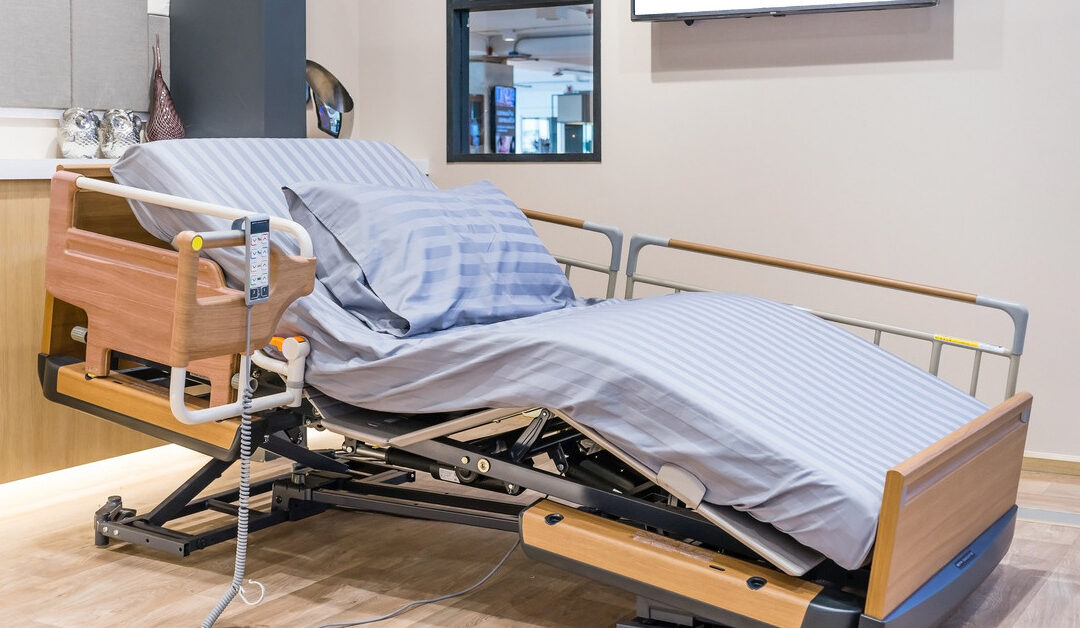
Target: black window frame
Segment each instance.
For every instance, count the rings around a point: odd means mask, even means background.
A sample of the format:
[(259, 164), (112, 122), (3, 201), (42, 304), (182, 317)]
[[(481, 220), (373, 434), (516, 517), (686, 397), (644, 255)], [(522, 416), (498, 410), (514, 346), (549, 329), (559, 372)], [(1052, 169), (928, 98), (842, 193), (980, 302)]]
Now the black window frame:
[[(601, 162), (601, 125), (600, 0), (447, 0), (447, 152), (446, 159), (448, 163), (473, 162), (500, 163), (537, 162)], [(581, 4), (593, 4), (593, 90), (592, 95), (593, 117), (593, 150), (589, 153), (530, 153), (524, 154), (468, 153), (468, 132), (464, 120), (468, 99), (469, 69), (469, 45), (467, 21), (469, 12), (530, 8), (560, 7)]]

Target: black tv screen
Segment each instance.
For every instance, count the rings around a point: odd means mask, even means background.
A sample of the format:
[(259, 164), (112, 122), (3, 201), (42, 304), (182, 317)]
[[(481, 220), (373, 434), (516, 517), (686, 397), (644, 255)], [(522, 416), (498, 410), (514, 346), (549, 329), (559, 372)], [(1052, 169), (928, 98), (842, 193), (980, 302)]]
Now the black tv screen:
[(813, 13), (935, 6), (939, 0), (864, 0), (841, 2), (834, 0), (631, 0), (631, 19), (637, 21), (658, 21), (760, 16), (764, 15), (779, 16), (803, 13)]

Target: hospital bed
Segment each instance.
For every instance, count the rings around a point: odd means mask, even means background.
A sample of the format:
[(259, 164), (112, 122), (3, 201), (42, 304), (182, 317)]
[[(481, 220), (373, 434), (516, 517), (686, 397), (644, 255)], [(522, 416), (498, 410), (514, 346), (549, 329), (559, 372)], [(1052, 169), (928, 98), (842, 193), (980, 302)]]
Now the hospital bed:
[[(1024, 307), (997, 299), (676, 240), (636, 235), (629, 242), (625, 297), (643, 283), (689, 294), (701, 288), (640, 272), (643, 251), (660, 247), (818, 275), (1004, 311), (1015, 329), (1008, 347), (852, 317), (724, 295), (613, 301), (488, 327), (494, 340), (519, 339), (531, 329), (558, 330), (560, 317), (577, 317), (573, 326), (600, 337), (618, 322), (677, 316), (679, 311), (730, 310), (735, 327), (746, 312), (781, 337), (792, 326), (811, 337), (806, 353), (827, 353), (842, 344), (852, 378), (874, 369), (898, 372), (896, 387), (969, 413), (963, 422), (892, 464), (861, 502), (874, 504), (866, 550), (843, 555), (845, 519), (800, 498), (788, 476), (813, 475), (795, 468), (736, 468), (713, 456), (670, 457), (701, 444), (649, 441), (647, 431), (684, 418), (676, 408), (659, 423), (635, 414), (633, 400), (617, 407), (627, 414), (595, 420), (605, 406), (547, 403), (522, 394), (520, 402), (472, 405), (411, 397), (372, 397), (348, 387), (380, 389), (382, 374), (401, 365), (381, 358), (348, 371), (349, 358), (326, 370), (313, 354), (335, 352), (352, 340), (296, 328), (316, 313), (335, 314), (303, 303), (325, 299), (308, 230), (278, 213), (270, 224), (282, 237), (272, 251), (270, 300), (252, 311), (252, 345), (269, 347), (252, 356), (258, 387), (252, 440), (265, 452), (295, 461), (294, 471), (254, 484), (253, 493), (269, 493), (269, 507), (252, 512), (252, 530), (318, 514), (330, 506), (440, 520), (518, 532), (528, 555), (638, 594), (640, 619), (747, 626), (929, 626), (940, 621), (989, 574), (1010, 546), (1031, 396), (1014, 391), (1027, 320)], [(330, 176), (421, 188), (433, 187), (400, 153), (380, 143), (270, 140), (199, 140), (139, 147), (142, 169), (64, 166), (53, 178), (46, 279), (47, 299), (39, 373), (47, 398), (208, 455), (210, 461), (153, 510), (141, 515), (112, 496), (93, 517), (97, 545), (123, 540), (181, 556), (233, 537), (234, 524), (188, 534), (169, 524), (204, 510), (235, 515), (237, 491), (197, 497), (239, 457), (237, 393), (245, 326), (243, 293), (230, 284), (235, 258), (206, 256), (243, 244), (227, 221), (270, 205), (284, 175), (267, 172), (296, 161), (339, 164)], [(970, 394), (975, 394), (984, 357), (1006, 360), (1005, 400), (991, 409), (886, 355), (874, 346), (890, 335), (928, 342), (932, 351), (927, 371), (936, 375), (945, 348), (972, 353)], [(817, 519), (791, 526), (748, 503), (717, 503), (718, 488), (728, 477), (769, 487), (774, 472), (793, 500)], [(613, 297), (623, 238), (616, 228), (524, 209), (530, 219), (603, 235), (608, 263), (557, 256), (565, 271), (598, 272)], [(814, 450), (822, 439), (806, 433), (749, 457), (785, 459), (793, 448)], [(326, 452), (306, 447), (309, 426), (342, 435), (341, 448)], [(540, 378), (543, 366), (493, 353), (487, 361)], [(902, 393), (882, 384), (854, 391), (849, 398), (891, 398)], [(409, 487), (418, 472), (442, 481), (449, 492)], [(729, 424), (729, 438), (760, 445), (769, 438)], [(580, 352), (593, 359), (633, 349), (601, 343)], [(846, 339), (833, 323), (869, 330), (873, 343)], [(499, 497), (529, 489), (542, 496), (527, 507)], [(756, 345), (784, 356), (794, 343), (755, 338)], [(453, 491), (457, 484), (486, 490), (488, 499)], [(840, 499), (826, 481), (805, 491)], [(855, 453), (837, 463), (864, 473)], [(112, 180), (120, 171), (141, 185), (119, 185)], [(768, 390), (753, 399), (766, 404), (783, 393)], [(822, 392), (825, 401), (844, 399), (841, 389)], [(735, 369), (761, 369), (752, 356)], [(424, 340), (404, 345), (403, 354), (430, 343)], [(599, 381), (608, 375), (581, 373), (582, 380)], [(650, 367), (626, 365), (642, 378)], [(596, 373), (612, 373), (608, 364), (597, 363)], [(484, 345), (477, 339), (465, 342), (469, 351)]]

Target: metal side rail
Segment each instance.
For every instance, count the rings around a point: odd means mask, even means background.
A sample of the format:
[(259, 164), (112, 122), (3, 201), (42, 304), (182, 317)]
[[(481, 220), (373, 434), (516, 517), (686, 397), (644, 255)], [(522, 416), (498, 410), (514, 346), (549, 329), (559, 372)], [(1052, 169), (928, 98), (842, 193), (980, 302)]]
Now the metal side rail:
[(607, 238), (609, 246), (610, 260), (607, 265), (566, 256), (558, 255), (554, 256), (557, 262), (563, 266), (565, 274), (569, 280), (572, 268), (577, 268), (606, 275), (607, 279), (606, 298), (614, 297), (621, 259), (623, 240), (623, 234), (619, 228), (574, 218), (527, 209), (521, 209), (528, 219), (599, 233)]
[(911, 329), (835, 313), (799, 308), (829, 321), (873, 331), (873, 343), (880, 346), (883, 335), (895, 335), (927, 342), (931, 345), (930, 359), (926, 371), (938, 375), (942, 350), (946, 346), (969, 351), (973, 354), (968, 387), (969, 394), (976, 395), (984, 355), (997, 356), (1008, 360), (1008, 369), (1004, 385), (1004, 399), (1016, 393), (1018, 372), (1025, 343), (1029, 312), (1024, 305), (975, 293), (938, 287), (813, 264), (680, 240), (637, 234), (630, 239), (626, 271), (625, 298), (632, 299), (636, 284), (649, 285), (681, 292), (705, 292), (709, 288), (639, 273), (640, 256), (644, 248), (652, 246), (677, 250), (847, 281), (998, 310), (1009, 316), (1013, 329), (1011, 344), (1007, 347), (982, 341), (962, 338), (953, 334)]

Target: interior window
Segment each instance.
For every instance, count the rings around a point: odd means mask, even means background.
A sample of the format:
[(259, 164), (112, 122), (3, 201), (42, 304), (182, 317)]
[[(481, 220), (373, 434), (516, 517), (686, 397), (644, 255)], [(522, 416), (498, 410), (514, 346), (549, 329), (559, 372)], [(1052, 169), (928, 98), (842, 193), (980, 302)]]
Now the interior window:
[(533, 1), (448, 0), (448, 161), (600, 161), (599, 110), (599, 3), (563, 1)]

